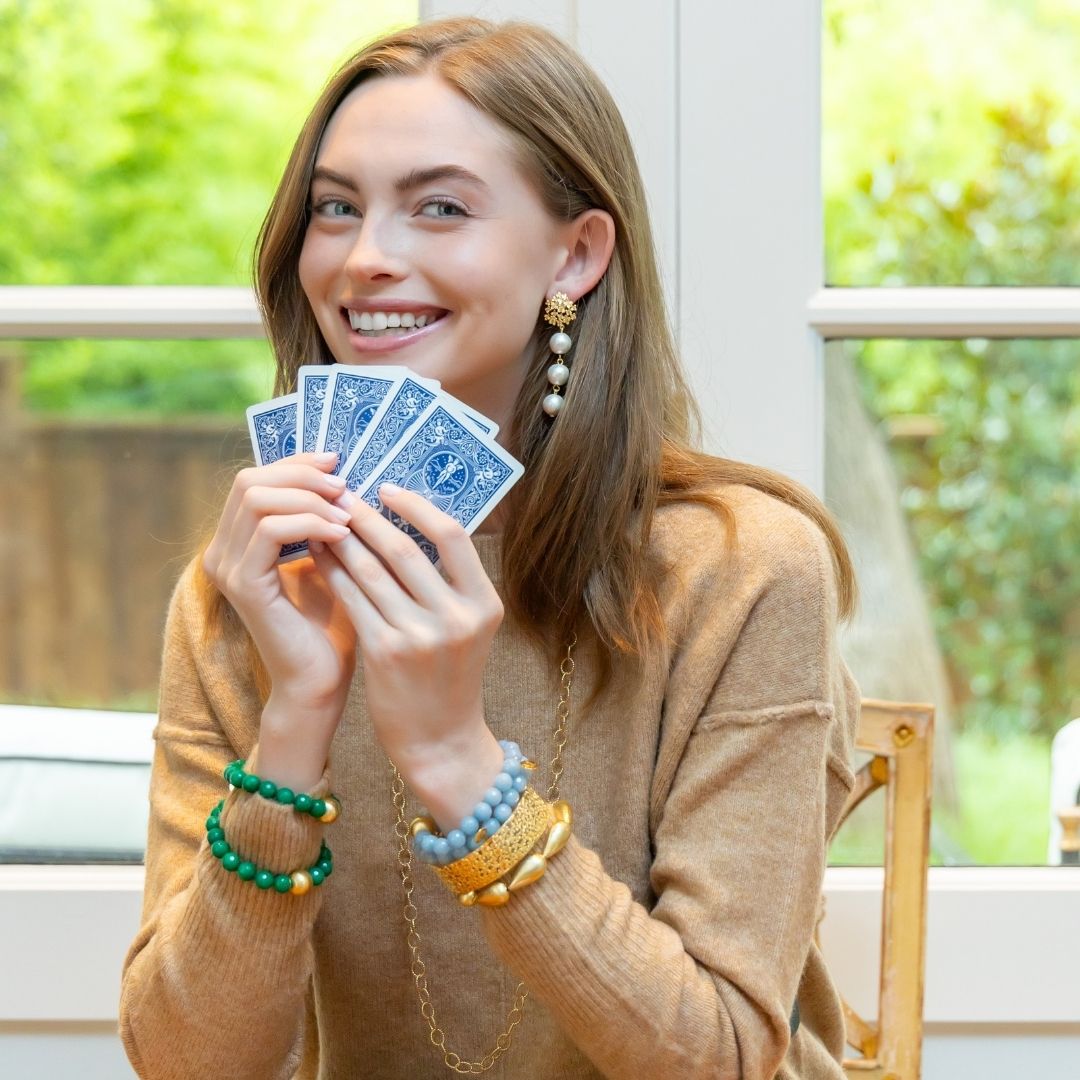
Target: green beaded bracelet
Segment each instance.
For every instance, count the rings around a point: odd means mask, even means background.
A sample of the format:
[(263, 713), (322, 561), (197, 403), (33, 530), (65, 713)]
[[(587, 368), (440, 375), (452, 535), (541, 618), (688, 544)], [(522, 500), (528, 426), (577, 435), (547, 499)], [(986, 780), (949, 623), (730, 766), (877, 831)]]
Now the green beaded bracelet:
[(297, 812), (309, 814), (327, 825), (336, 820), (340, 812), (340, 804), (336, 796), (331, 795), (328, 799), (319, 799), (303, 793), (297, 794), (287, 787), (278, 787), (273, 781), (262, 779), (254, 774), (245, 772), (243, 767), (245, 762), (242, 758), (227, 765), (223, 774), (226, 781), (233, 787), (287, 805), (292, 805)]
[(207, 836), (211, 852), (221, 863), (226, 871), (235, 872), (241, 880), (254, 882), (259, 889), (266, 890), (272, 888), (279, 893), (306, 894), (312, 887), (320, 885), (333, 871), (332, 853), (326, 845), (322, 843), (318, 861), (306, 870), (277, 874), (244, 859), (230, 847), (220, 826), (219, 817), (224, 804), (222, 799), (207, 818)]

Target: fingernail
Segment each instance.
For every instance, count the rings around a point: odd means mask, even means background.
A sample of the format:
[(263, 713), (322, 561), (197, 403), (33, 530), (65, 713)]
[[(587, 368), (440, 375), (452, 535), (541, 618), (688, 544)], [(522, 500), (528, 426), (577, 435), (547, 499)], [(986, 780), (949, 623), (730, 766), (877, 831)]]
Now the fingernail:
[(324, 544), (320, 541), (314, 540), (310, 540), (308, 543), (309, 551), (313, 554), (321, 554), (325, 549)]
[(337, 452), (331, 452), (327, 451), (325, 452), (319, 452), (316, 454), (316, 458), (321, 461), (337, 461), (339, 456)]
[(335, 518), (341, 523), (348, 523), (351, 519), (351, 514), (345, 509), (335, 505), (331, 507), (332, 512)]
[(338, 474), (331, 474), (326, 477), (327, 482), (331, 484), (332, 486), (342, 488), (345, 486), (346, 482), (344, 478)]
[(384, 494), (394, 497), (402, 492), (402, 488), (392, 483), (383, 483), (378, 490), (381, 497)]
[(357, 501), (355, 497), (350, 491), (346, 490), (333, 501), (335, 505), (347, 511), (354, 509)]

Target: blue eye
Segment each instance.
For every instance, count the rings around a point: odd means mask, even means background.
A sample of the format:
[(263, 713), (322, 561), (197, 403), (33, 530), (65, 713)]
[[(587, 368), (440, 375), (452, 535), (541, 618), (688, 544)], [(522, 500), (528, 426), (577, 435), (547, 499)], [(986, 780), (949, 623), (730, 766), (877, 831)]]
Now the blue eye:
[[(459, 203), (447, 198), (434, 198), (424, 203), (421, 212), (426, 216), (434, 218), (469, 217), (467, 210)], [(435, 208), (433, 213), (426, 212), (431, 208)]]
[[(330, 207), (343, 207), (348, 210), (352, 210), (350, 204), (342, 200), (334, 198), (327, 198), (322, 200), (313, 206), (313, 211), (319, 213)], [(336, 217), (345, 216), (345, 214), (332, 212), (325, 216)]]

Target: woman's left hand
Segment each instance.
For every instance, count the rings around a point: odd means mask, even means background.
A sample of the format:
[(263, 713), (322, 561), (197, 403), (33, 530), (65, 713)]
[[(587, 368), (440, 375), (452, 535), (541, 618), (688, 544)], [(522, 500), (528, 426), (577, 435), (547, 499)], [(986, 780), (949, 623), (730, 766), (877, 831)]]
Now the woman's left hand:
[[(418, 493), (383, 484), (379, 494), (385, 506), (418, 529), (437, 546), (446, 580), (412, 538), (350, 492), (336, 502), (352, 513), (351, 534), (312, 554), (331, 590), (339, 597), (355, 626), (362, 655), (367, 702), (376, 737), (406, 781), (422, 787), (468, 763), (482, 777), (501, 762), (501, 751), (484, 718), (482, 680), (491, 645), (503, 618), (504, 608), (465, 529)], [(465, 797), (471, 807), (490, 780), (480, 779), (480, 789)]]

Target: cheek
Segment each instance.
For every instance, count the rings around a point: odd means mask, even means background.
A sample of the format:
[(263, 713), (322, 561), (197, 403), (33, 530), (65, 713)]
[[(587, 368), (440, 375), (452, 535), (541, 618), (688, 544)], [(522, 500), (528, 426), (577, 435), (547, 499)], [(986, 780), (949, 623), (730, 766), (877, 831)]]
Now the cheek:
[(299, 280), (304, 291), (310, 301), (312, 297), (312, 289), (315, 275), (314, 271), (312, 246), (306, 238), (300, 253), (297, 269)]
[(320, 237), (318, 233), (309, 230), (305, 235), (298, 262), (298, 272), (305, 290), (315, 289), (331, 269), (331, 252), (326, 237)]

